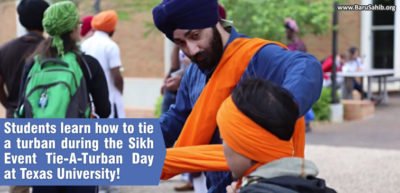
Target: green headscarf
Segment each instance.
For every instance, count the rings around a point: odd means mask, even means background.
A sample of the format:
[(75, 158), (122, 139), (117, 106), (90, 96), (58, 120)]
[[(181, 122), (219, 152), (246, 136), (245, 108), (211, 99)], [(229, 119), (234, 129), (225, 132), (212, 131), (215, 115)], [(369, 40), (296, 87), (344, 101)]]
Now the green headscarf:
[(77, 26), (79, 22), (79, 16), (77, 8), (75, 4), (69, 1), (64, 1), (53, 4), (45, 11), (43, 21), (43, 25), (44, 29), (49, 35), (53, 37), (52, 46), (56, 48), (59, 55), (64, 56), (64, 47), (63, 42), (60, 36), (66, 33), (74, 30)]

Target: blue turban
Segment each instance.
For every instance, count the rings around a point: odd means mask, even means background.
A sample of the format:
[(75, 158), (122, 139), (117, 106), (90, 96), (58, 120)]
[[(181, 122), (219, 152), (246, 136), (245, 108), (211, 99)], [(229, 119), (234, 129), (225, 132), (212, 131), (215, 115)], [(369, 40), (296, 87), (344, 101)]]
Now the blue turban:
[(162, 0), (164, 1), (153, 9), (153, 19), (155, 24), (158, 29), (166, 35), (169, 39), (173, 41), (173, 31), (177, 29), (201, 29), (215, 26), (219, 20), (218, 9), (218, 4), (217, 0)]

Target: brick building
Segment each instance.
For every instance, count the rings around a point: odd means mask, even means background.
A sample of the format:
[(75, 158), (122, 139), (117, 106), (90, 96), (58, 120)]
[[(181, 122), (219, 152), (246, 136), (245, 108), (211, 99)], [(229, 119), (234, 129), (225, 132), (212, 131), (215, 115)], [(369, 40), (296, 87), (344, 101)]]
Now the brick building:
[[(127, 85), (132, 84), (132, 89), (128, 90), (127, 95), (132, 94), (131, 100), (126, 100), (128, 105), (139, 108), (152, 109), (156, 98), (159, 94), (159, 87), (168, 68), (168, 63), (169, 55), (164, 59), (164, 53), (168, 52), (169, 47), (162, 34), (155, 30), (148, 36), (144, 38), (144, 32), (149, 29), (144, 24), (152, 22), (151, 13), (150, 12), (138, 13), (133, 15), (127, 19), (121, 20), (117, 26), (117, 30), (113, 38), (119, 45), (121, 49), (122, 60), (125, 71), (124, 75), (127, 79)], [(391, 68), (395, 70), (396, 76), (400, 76), (400, 55), (395, 55), (400, 49), (400, 12), (386, 11), (377, 12), (367, 11), (339, 11), (338, 45), (339, 53), (346, 53), (347, 49), (352, 46), (359, 47), (365, 64), (369, 68)], [(2, 27), (0, 30), (0, 45), (15, 37), (17, 32), (15, 5), (15, 1), (8, 1), (0, 0), (0, 18), (2, 22)], [(308, 35), (302, 38), (306, 44), (309, 52), (314, 55), (320, 60), (331, 54), (332, 40), (330, 29), (325, 35), (316, 36), (314, 35)], [(399, 2), (382, 0), (378, 1), (368, 0), (353, 0), (345, 3), (349, 4), (360, 4), (365, 5), (375, 3), (395, 4), (399, 5)], [(138, 89), (141, 94), (136, 94)]]

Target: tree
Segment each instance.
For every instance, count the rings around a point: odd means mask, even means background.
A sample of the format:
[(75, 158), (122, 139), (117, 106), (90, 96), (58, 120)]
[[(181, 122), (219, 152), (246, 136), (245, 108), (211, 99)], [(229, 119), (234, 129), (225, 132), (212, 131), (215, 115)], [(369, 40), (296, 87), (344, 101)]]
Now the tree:
[(284, 19), (288, 17), (295, 19), (300, 29), (300, 34), (321, 34), (329, 30), (331, 24), (330, 19), (332, 11), (332, 0), (326, 0), (322, 1), (314, 0), (219, 0), (226, 8), (228, 19), (233, 20), (234, 26), (242, 33), (254, 37), (258, 37), (267, 39), (280, 41), (284, 40), (285, 36)]

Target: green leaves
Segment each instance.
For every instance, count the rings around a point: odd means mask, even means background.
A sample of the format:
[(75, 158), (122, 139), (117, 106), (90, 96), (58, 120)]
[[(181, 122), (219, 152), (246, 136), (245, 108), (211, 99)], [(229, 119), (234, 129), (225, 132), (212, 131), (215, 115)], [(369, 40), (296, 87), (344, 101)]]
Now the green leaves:
[(331, 23), (330, 19), (333, 9), (333, 0), (316, 1), (304, 0), (225, 0), (219, 0), (226, 7), (228, 19), (233, 21), (235, 26), (240, 32), (249, 36), (281, 41), (285, 39), (284, 19), (288, 17), (295, 19), (300, 29), (300, 34), (322, 34), (330, 28)]
[(331, 93), (331, 89), (327, 88), (323, 88), (321, 95), (318, 101), (314, 104), (312, 108), (314, 112), (316, 121), (317, 120), (330, 120), (331, 111), (330, 110)]

